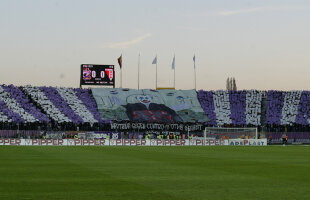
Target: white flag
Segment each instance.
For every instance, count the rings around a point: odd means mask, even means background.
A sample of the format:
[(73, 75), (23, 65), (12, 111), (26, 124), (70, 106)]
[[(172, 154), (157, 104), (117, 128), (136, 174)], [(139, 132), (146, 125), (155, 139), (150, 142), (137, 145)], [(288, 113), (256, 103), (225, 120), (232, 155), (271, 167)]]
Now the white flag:
[(174, 56), (172, 64), (172, 69), (175, 69), (175, 56)]
[(152, 64), (157, 64), (157, 56), (156, 56), (153, 61)]

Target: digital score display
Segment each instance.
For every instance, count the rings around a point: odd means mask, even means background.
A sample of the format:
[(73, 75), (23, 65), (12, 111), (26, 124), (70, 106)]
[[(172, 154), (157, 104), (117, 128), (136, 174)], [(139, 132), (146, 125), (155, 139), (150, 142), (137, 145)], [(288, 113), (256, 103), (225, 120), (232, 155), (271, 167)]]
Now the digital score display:
[(111, 86), (115, 86), (115, 76), (114, 65), (100, 65), (86, 64), (82, 64), (81, 67), (81, 72), (80, 85), (94, 85)]

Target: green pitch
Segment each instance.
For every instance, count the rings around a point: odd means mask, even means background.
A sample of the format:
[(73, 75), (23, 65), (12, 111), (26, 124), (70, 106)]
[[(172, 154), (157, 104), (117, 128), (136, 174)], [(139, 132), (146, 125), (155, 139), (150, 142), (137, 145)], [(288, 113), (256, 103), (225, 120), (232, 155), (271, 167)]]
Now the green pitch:
[(22, 147), (0, 146), (0, 199), (83, 199), (100, 199), (104, 200), (123, 199), (141, 200), (156, 199), (160, 200), (177, 199), (189, 200), (196, 199), (310, 199), (310, 146), (297, 146), (237, 147), (228, 146), (206, 147)]

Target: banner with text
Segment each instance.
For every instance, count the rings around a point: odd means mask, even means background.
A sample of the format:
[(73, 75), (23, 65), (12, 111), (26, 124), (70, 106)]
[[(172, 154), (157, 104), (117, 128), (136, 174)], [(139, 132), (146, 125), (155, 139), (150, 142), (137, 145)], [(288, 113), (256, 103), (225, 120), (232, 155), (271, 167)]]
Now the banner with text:
[(194, 139), (190, 140), (186, 139), (181, 139), (177, 140), (171, 139), (172, 140), (166, 139), (146, 139), (148, 140), (142, 139), (108, 139), (110, 140), (104, 139), (0, 139), (0, 145), (17, 146), (218, 146), (222, 145), (245, 146), (267, 146), (267, 139), (234, 139), (230, 140), (216, 139)]
[(209, 121), (198, 100), (196, 90), (155, 90), (145, 89), (141, 90), (118, 88), (92, 88), (92, 93), (96, 101), (99, 112), (102, 118), (106, 120), (116, 120), (120, 121), (123, 120), (137, 122), (168, 123), (204, 122)]

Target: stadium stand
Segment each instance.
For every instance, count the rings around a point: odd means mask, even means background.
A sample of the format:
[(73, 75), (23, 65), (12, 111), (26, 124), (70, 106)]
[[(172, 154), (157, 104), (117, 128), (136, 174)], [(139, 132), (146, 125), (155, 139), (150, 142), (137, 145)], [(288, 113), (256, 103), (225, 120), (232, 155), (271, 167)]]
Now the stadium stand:
[(283, 103), (285, 96), (283, 92), (279, 91), (268, 91), (267, 97), (268, 103), (266, 115), (266, 124), (270, 124), (270, 125), (274, 124), (276, 125), (280, 125), (281, 118), (282, 112)]
[(303, 91), (300, 98), (300, 104), (299, 102), (298, 112), (296, 118), (296, 123), (298, 124), (305, 125), (309, 125), (310, 123), (310, 92), (308, 91)]
[(91, 93), (88, 89), (75, 88), (74, 91), (79, 100), (83, 103), (90, 113), (93, 115), (94, 119), (98, 121), (99, 122), (103, 122), (97, 108), (97, 105), (94, 98), (93, 97)]
[(199, 90), (197, 95), (198, 99), (200, 102), (201, 106), (203, 109), (205, 113), (208, 117), (210, 121), (206, 123), (209, 125), (212, 126), (216, 126), (216, 116), (214, 110), (215, 110), (214, 105), (213, 96), (213, 92), (211, 91), (207, 91)]
[(227, 91), (216, 91), (213, 93), (214, 107), (214, 111), (216, 115), (217, 125), (221, 126), (225, 124), (232, 124), (231, 113), (230, 109), (229, 92)]
[(41, 88), (29, 86), (24, 86), (23, 89), (29, 96), (30, 94), (31, 99), (36, 102), (38, 106), (40, 106), (47, 115), (53, 120), (59, 123), (67, 122), (71, 122), (71, 120), (60, 111), (48, 97), (49, 96), (46, 96), (44, 92), (39, 89)]
[[(25, 110), (24, 108), (30, 108), (26, 110), (31, 111), (30, 103), (28, 106), (24, 106), (28, 104), (23, 104), (23, 103), (20, 98), (23, 98), (20, 96), (18, 96), (18, 93), (14, 93), (14, 86), (10, 87), (4, 86), (0, 86), (0, 107), (3, 114), (7, 115), (8, 118), (15, 122), (22, 123), (35, 122), (39, 120), (35, 118), (35, 117)], [(17, 97), (16, 99), (13, 97)], [(12, 96), (10, 95), (13, 94)]]
[(73, 89), (69, 88), (56, 88), (57, 91), (62, 98), (76, 115), (79, 116), (81, 121), (78, 122), (82, 123), (87, 122), (91, 123), (95, 123), (98, 122), (91, 113), (82, 102), (76, 95)]
[(229, 92), (229, 96), (231, 115), (232, 123), (236, 125), (245, 125), (246, 123), (246, 91), (231, 91)]
[(11, 85), (8, 86), (2, 85), (2, 88), (13, 98), (14, 98), (19, 105), (20, 106), (27, 112), (35, 118), (36, 120), (37, 121), (41, 123), (44, 122), (50, 122), (50, 119), (36, 107), (24, 93), (18, 87)]
[(0, 122), (8, 122), (9, 120), (7, 116), (3, 115), (2, 111), (1, 113), (0, 111)]
[(300, 91), (288, 91), (290, 92), (286, 92), (285, 95), (282, 111), (281, 125), (292, 125), (295, 123), (298, 110), (298, 106), (300, 101), (300, 99), (302, 92)]
[(209, 92), (200, 90), (202, 91), (198, 91), (198, 98), (206, 114), (210, 119), (211, 123), (210, 124), (214, 126), (216, 124), (217, 126), (230, 125), (234, 125), (238, 126), (245, 125), (250, 125), (257, 126), (261, 125), (260, 121), (261, 115), (261, 110), (262, 92), (257, 90), (239, 91), (229, 91), (231, 92), (221, 90)]
[[(291, 142), (305, 142), (310, 143), (309, 127), (310, 121), (310, 91), (263, 91), (253, 90), (231, 91), (220, 90), (216, 91), (174, 90), (142, 90), (115, 88), (97, 88), (89, 89), (54, 87), (37, 87), (29, 86), (19, 87), (12, 85), (0, 85), (0, 137), (22, 136), (24, 134), (34, 137), (40, 137), (41, 131), (111, 131), (110, 123), (115, 122), (119, 123), (136, 122), (167, 123), (203, 123), (207, 126), (216, 127), (256, 127), (273, 137), (273, 143), (280, 142), (281, 132), (287, 132)], [(129, 137), (142, 137), (141, 133), (133, 134), (136, 130), (129, 130)]]
[(310, 93), (306, 91), (291, 91), (287, 92), (279, 91), (268, 91), (268, 105), (266, 115), (266, 124), (271, 125), (286, 125), (293, 126), (297, 124), (300, 125), (309, 125), (310, 114)]
[(102, 121), (98, 112), (96, 108), (96, 104), (94, 100), (88, 90), (67, 88), (40, 87), (27, 86), (23, 88), (26, 93), (30, 96), (33, 101), (37, 103), (39, 107), (41, 107), (44, 112), (48, 114), (51, 119), (58, 123), (69, 122), (76, 124), (91, 123), (89, 124), (97, 123)]
[(82, 118), (76, 113), (71, 108), (66, 101), (59, 93), (57, 90), (57, 88), (49, 87), (40, 87), (40, 89), (57, 108), (62, 113), (72, 122), (76, 124), (80, 124), (84, 122)]
[(259, 126), (262, 124), (260, 123), (261, 117), (261, 109), (262, 95), (262, 91), (252, 90), (248, 90), (246, 96), (246, 124), (248, 125)]

